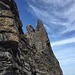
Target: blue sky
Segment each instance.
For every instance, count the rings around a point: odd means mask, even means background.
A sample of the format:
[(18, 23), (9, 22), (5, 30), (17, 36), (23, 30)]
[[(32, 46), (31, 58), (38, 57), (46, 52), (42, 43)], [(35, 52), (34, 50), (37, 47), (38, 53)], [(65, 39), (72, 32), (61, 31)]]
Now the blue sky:
[(15, 0), (17, 4), (19, 10), (20, 16), (20, 18), (23, 24), (23, 29), (26, 34), (26, 26), (27, 24), (31, 24), (35, 29), (38, 17), (40, 20), (41, 18), (41, 20), (43, 23), (48, 34), (51, 44), (52, 48), (54, 52), (54, 53), (59, 61), (64, 74), (65, 75), (67, 74), (70, 75), (74, 74), (75, 75), (75, 0)]

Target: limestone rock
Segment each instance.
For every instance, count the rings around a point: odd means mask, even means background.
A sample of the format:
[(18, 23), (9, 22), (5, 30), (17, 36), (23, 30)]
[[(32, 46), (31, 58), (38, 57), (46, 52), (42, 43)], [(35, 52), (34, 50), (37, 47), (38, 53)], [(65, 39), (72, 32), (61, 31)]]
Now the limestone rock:
[(63, 75), (59, 63), (54, 54), (51, 47), (50, 42), (48, 38), (47, 32), (46, 32), (42, 22), (38, 18), (37, 26), (35, 30), (31, 25), (27, 25), (27, 32), (28, 33), (24, 34), (22, 28), (22, 24), (20, 20), (18, 10), (16, 4), (14, 0), (0, 0), (0, 75)]

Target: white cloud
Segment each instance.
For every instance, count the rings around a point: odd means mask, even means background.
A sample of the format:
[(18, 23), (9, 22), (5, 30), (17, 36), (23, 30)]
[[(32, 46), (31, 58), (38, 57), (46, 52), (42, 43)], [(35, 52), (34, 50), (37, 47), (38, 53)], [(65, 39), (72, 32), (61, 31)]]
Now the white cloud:
[(51, 31), (50, 30), (49, 26), (44, 24), (44, 28), (45, 27), (47, 31)]
[(39, 8), (30, 4), (29, 5), (29, 6), (36, 15), (36, 16), (40, 18), (49, 17), (49, 14), (46, 12), (48, 11), (42, 10)]
[(58, 46), (71, 43), (75, 43), (75, 37), (73, 37), (71, 38), (62, 40), (55, 42), (51, 43), (52, 46)]
[(73, 23), (72, 27), (70, 24), (65, 31), (61, 32), (61, 34), (68, 33), (68, 32), (75, 31), (75, 25)]

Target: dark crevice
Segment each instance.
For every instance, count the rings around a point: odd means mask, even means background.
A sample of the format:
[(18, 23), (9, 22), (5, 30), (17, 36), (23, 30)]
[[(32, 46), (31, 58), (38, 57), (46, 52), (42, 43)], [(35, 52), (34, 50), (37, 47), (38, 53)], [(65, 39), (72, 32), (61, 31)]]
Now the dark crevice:
[(9, 31), (1, 30), (0, 33), (13, 33), (15, 32)]
[(49, 47), (50, 47), (50, 43), (45, 44)]
[(13, 17), (10, 16), (0, 15), (0, 17), (5, 18), (10, 18), (14, 19), (14, 15)]
[(10, 10), (10, 7), (6, 4), (0, 1), (0, 5), (1, 9), (3, 9)]
[(0, 46), (1, 46), (5, 48), (11, 48), (14, 49), (12, 48), (17, 49), (18, 47), (18, 42), (14, 41), (0, 41)]

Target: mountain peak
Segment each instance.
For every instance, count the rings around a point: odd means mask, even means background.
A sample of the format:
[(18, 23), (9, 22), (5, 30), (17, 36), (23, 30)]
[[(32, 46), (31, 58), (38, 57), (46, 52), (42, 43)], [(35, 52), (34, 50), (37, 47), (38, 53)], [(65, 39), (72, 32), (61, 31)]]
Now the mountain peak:
[(42, 21), (39, 19), (37, 21), (37, 25), (36, 30), (39, 30), (40, 28), (44, 28)]

